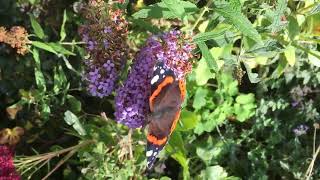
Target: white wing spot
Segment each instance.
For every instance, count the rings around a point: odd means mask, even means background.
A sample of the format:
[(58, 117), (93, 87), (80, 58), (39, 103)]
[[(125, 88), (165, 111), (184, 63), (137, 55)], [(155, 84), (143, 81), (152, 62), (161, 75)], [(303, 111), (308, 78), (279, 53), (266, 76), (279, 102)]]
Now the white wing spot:
[(153, 150), (150, 150), (146, 152), (146, 156), (149, 157), (153, 154)]
[(158, 152), (156, 150), (154, 153), (153, 151), (153, 156), (159, 155), (158, 154)]
[(153, 70), (155, 71), (157, 68), (157, 66), (154, 66)]
[(151, 84), (153, 84), (159, 80), (159, 76), (157, 75), (153, 77), (151, 81)]
[(160, 70), (160, 74), (162, 74), (166, 71), (163, 69), (162, 69)]

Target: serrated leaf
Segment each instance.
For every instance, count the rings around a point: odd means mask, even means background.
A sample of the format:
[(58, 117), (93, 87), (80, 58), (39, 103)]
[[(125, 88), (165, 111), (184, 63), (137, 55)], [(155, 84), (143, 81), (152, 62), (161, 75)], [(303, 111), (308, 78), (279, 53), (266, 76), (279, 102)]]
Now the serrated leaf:
[(228, 174), (227, 173), (221, 166), (215, 165), (217, 166), (210, 166), (205, 169), (204, 173), (200, 173), (205, 177), (202, 178), (207, 179), (211, 179), (220, 180), (227, 179)]
[(295, 51), (295, 47), (291, 46), (289, 46), (285, 49), (284, 54), (285, 56), (287, 61), (290, 66), (294, 66), (296, 61)]
[(272, 24), (269, 26), (267, 27), (272, 30), (270, 31), (273, 33), (279, 32), (284, 26), (285, 24), (282, 22), (281, 17), (284, 16), (285, 11), (287, 7), (287, 0), (278, 0), (276, 5), (276, 9), (271, 15), (272, 20)]
[(255, 95), (251, 93), (249, 94), (242, 94), (236, 97), (236, 102), (240, 104), (246, 104), (253, 103), (255, 99), (254, 96)]
[(65, 28), (65, 24), (67, 20), (67, 17), (66, 10), (64, 10), (63, 19), (63, 20), (60, 31), (60, 42), (64, 40), (66, 36)]
[(181, 6), (181, 0), (162, 0), (162, 1), (166, 6), (174, 15), (182, 20), (185, 14), (185, 11), (183, 6)]
[(250, 22), (241, 12), (240, 12), (236, 10), (240, 8), (233, 9), (236, 7), (234, 7), (229, 4), (228, 4), (218, 8), (215, 8), (216, 12), (223, 16), (225, 18), (232, 23), (232, 25), (238, 29), (240, 31), (246, 36), (259, 43), (263, 42), (262, 41), (262, 39), (260, 35)]
[(45, 43), (37, 41), (32, 41), (32, 45), (38, 48), (45, 50), (49, 52), (51, 52), (55, 54), (57, 54), (57, 52), (49, 45)]
[(64, 114), (64, 118), (65, 122), (69, 125), (73, 125), (72, 126), (79, 134), (83, 136), (86, 135), (86, 131), (85, 130), (82, 126), (77, 116), (70, 111), (68, 109)]
[(197, 124), (199, 120), (198, 115), (195, 113), (190, 111), (184, 110), (181, 112), (180, 119), (178, 122), (178, 125), (176, 129), (178, 131), (187, 131), (193, 129)]
[(206, 97), (208, 93), (208, 90), (200, 87), (198, 88), (197, 89), (195, 93), (193, 104), (193, 108), (197, 109), (196, 110), (200, 109), (204, 106), (206, 105)]
[(209, 50), (207, 46), (204, 42), (199, 42), (197, 43), (201, 51), (202, 55), (206, 61), (206, 62), (210, 69), (212, 69), (217, 72), (218, 70), (218, 66), (215, 60)]
[(41, 39), (43, 39), (45, 36), (44, 32), (41, 26), (40, 25), (33, 16), (30, 16), (31, 25), (34, 31), (34, 32), (38, 38), (39, 37)]

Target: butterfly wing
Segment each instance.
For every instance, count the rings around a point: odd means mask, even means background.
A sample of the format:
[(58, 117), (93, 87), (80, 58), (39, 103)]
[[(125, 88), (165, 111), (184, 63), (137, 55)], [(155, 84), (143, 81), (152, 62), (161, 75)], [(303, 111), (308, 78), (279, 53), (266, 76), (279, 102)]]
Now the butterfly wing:
[(176, 81), (173, 73), (169, 70), (161, 71), (162, 69), (160, 65), (160, 72), (155, 69), (154, 77), (156, 77), (157, 81), (151, 81), (152, 87), (152, 93), (149, 99), (150, 112), (151, 112), (148, 118), (150, 123), (149, 124), (147, 139), (147, 149), (146, 153), (148, 165), (146, 166), (150, 169), (153, 165), (156, 159), (156, 157), (163, 148), (167, 142), (170, 135), (174, 129), (176, 125), (180, 115), (180, 111), (181, 105), (184, 99), (185, 91), (185, 84), (183, 80)]

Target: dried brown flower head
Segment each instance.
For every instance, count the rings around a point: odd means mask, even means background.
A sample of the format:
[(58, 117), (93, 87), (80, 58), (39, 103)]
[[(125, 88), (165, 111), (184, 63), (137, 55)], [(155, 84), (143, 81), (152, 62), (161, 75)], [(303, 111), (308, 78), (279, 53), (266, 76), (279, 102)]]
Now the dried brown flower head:
[(28, 51), (27, 45), (29, 42), (28, 38), (28, 34), (24, 27), (18, 26), (14, 26), (9, 30), (11, 31), (7, 31), (4, 27), (0, 27), (0, 42), (3, 42), (10, 45), (12, 48), (16, 48), (18, 54), (25, 55)]

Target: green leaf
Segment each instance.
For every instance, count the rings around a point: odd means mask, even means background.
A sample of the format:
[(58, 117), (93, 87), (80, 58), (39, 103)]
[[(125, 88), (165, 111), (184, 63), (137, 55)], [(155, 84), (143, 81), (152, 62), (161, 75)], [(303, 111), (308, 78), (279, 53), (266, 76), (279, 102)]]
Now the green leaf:
[(176, 129), (178, 131), (187, 131), (193, 129), (197, 124), (199, 120), (199, 118), (197, 114), (193, 112), (185, 110), (184, 109), (181, 113), (180, 120), (178, 121), (178, 125)]
[(41, 49), (45, 50), (49, 52), (51, 52), (55, 54), (57, 54), (57, 52), (49, 45), (45, 43), (37, 41), (32, 41), (32, 45)]
[(244, 65), (246, 69), (246, 71), (248, 75), (248, 77), (251, 83), (258, 83), (260, 80), (260, 78), (258, 78), (258, 74), (257, 73), (253, 73), (252, 70), (249, 65), (245, 62), (244, 61)]
[(208, 93), (208, 90), (200, 87), (198, 88), (197, 89), (195, 93), (193, 104), (193, 109), (194, 107), (197, 111), (198, 110), (205, 106), (206, 104), (206, 97)]
[(204, 42), (199, 42), (197, 43), (201, 51), (203, 56), (206, 61), (206, 62), (210, 69), (212, 69), (217, 72), (218, 70), (218, 66), (215, 60), (209, 50), (207, 46)]
[(288, 19), (289, 23), (287, 28), (288, 30), (289, 36), (291, 40), (295, 40), (295, 39), (300, 33), (300, 28), (298, 22), (296, 18), (292, 16), (289, 16)]
[(51, 112), (50, 106), (45, 102), (41, 104), (41, 117), (45, 118), (49, 118), (49, 116)]
[(45, 36), (44, 32), (41, 26), (40, 25), (33, 16), (30, 16), (31, 23), (32, 29), (33, 27), (34, 32), (38, 38), (39, 37), (41, 39), (43, 39)]
[(183, 6), (181, 6), (181, 0), (162, 0), (162, 1), (166, 6), (174, 15), (182, 20), (185, 14), (185, 11)]
[(274, 78), (278, 78), (283, 74), (285, 69), (287, 66), (287, 61), (283, 58), (281, 56), (277, 67), (272, 74), (272, 75)]
[(217, 166), (210, 166), (206, 168), (202, 173), (201, 171), (201, 177), (202, 175), (203, 179), (220, 180), (226, 179), (228, 175), (226, 171), (220, 166), (216, 165)]
[(81, 124), (77, 116), (70, 111), (68, 109), (64, 114), (64, 118), (65, 122), (69, 125), (73, 125), (72, 126), (79, 134), (83, 136), (86, 135), (86, 131), (85, 130)]
[(319, 56), (317, 57), (309, 53), (308, 54), (308, 58), (311, 64), (315, 66), (320, 67), (320, 59), (318, 57), (320, 57), (320, 52), (318, 51), (310, 50), (311, 52), (318, 55)]
[(219, 38), (225, 35), (225, 32), (230, 28), (226, 28), (222, 29), (217, 32), (216, 31), (212, 32), (208, 32), (200, 33), (193, 37), (193, 42), (197, 43), (199, 42), (203, 42), (211, 39), (218, 38)]
[[(158, 18), (156, 19), (163, 18), (168, 19), (181, 18), (179, 17), (178, 17), (168, 8), (164, 2), (160, 2), (153, 5), (148, 6), (145, 8), (137, 12), (132, 15), (135, 19), (142, 18)], [(186, 1), (180, 1), (180, 7), (183, 7), (184, 11), (185, 9), (185, 14), (190, 14), (198, 10), (197, 6), (194, 4), (190, 2)]]
[(65, 86), (63, 85), (67, 84), (67, 80), (64, 72), (61, 66), (59, 65), (57, 69), (55, 66), (54, 71), (54, 85), (53, 90), (55, 94), (58, 94), (60, 90), (65, 89)]
[(205, 59), (203, 58), (202, 57), (200, 61), (199, 61), (197, 66), (194, 71), (195, 71), (195, 77), (197, 85), (201, 86), (206, 84), (208, 80), (215, 77), (214, 73), (211, 72), (207, 64)]
[(290, 46), (287, 47), (284, 52), (285, 57), (287, 61), (290, 66), (294, 66), (296, 61), (295, 51), (295, 47), (294, 47), (290, 45)]
[(241, 122), (243, 122), (250, 118), (251, 117), (255, 114), (255, 111), (256, 105), (251, 103), (252, 104), (240, 104), (236, 103), (234, 106), (234, 110), (236, 117), (237, 120)]
[(63, 19), (63, 20), (60, 31), (60, 42), (61, 42), (65, 39), (66, 35), (65, 28), (65, 24), (67, 20), (67, 17), (66, 10), (64, 10)]
[(246, 104), (253, 103), (255, 99), (254, 96), (254, 94), (250, 93), (248, 94), (242, 94), (236, 97), (236, 102), (240, 104), (244, 104), (242, 105)]
[(176, 131), (171, 135), (171, 137), (169, 143), (166, 147), (166, 151), (170, 154), (171, 154), (171, 157), (177, 161), (183, 168), (183, 173), (184, 179), (190, 179), (189, 168), (188, 161), (186, 155), (186, 151), (184, 147), (184, 144), (183, 139), (180, 133)]
[(33, 57), (35, 61), (35, 70), (34, 68), (35, 74), (35, 78), (37, 86), (41, 91), (45, 92), (46, 90), (46, 84), (44, 76), (41, 70), (41, 65), (40, 60), (39, 53), (37, 49), (33, 49), (32, 51)]
[(263, 42), (262, 41), (262, 39), (260, 35), (257, 31), (253, 26), (249, 20), (239, 11), (238, 10), (242, 7), (235, 7), (235, 5), (240, 6), (236, 4), (229, 5), (231, 4), (227, 4), (221, 7), (215, 8), (216, 12), (223, 16), (225, 18), (232, 23), (234, 27), (235, 27), (240, 31), (246, 36), (259, 43)]
[(282, 22), (281, 17), (284, 16), (285, 11), (287, 7), (287, 0), (278, 0), (276, 6), (276, 10), (269, 15), (272, 19), (272, 24), (267, 28), (271, 29), (271, 32), (274, 33), (278, 32), (284, 28), (285, 26), (286, 25)]
[(69, 106), (67, 107), (69, 107), (71, 111), (76, 113), (81, 111), (81, 102), (73, 96), (71, 95), (67, 95), (67, 101)]
[(70, 55), (74, 56), (77, 55), (72, 52), (64, 48), (61, 44), (57, 43), (56, 43), (51, 42), (47, 44), (51, 47), (52, 47), (53, 50), (59, 53), (66, 55)]

